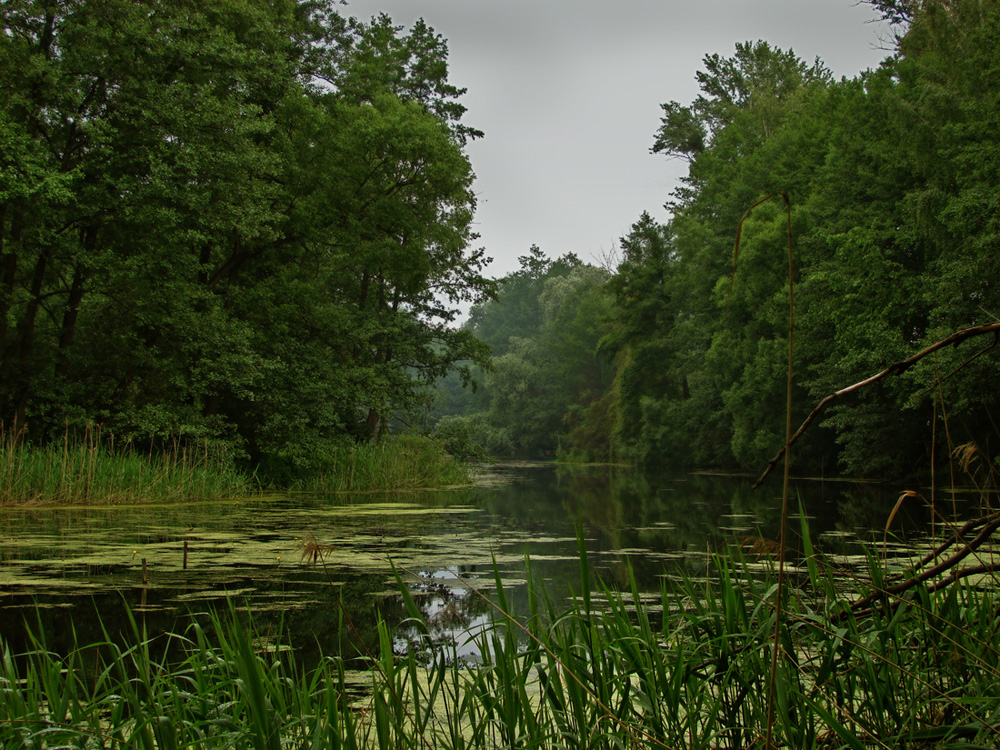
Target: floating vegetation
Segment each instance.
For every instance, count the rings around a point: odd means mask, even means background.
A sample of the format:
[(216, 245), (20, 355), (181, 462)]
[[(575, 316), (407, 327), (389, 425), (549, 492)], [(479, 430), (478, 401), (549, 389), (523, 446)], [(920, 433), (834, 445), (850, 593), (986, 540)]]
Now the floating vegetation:
[[(659, 628), (665, 612), (681, 612), (692, 606), (681, 599), (662, 600), (662, 590), (692, 585), (700, 597), (717, 589), (716, 551), (734, 543), (718, 526), (730, 507), (723, 502), (699, 517), (681, 493), (658, 494), (652, 486), (643, 503), (631, 503), (635, 481), (599, 499), (605, 505), (617, 505), (615, 513), (588, 515), (592, 506), (543, 483), (555, 470), (534, 468), (539, 483), (523, 482), (499, 488), (392, 495), (377, 494), (276, 497), (182, 505), (149, 505), (141, 507), (0, 508), (0, 633), (15, 653), (32, 647), (22, 624), (26, 616), (36, 631), (52, 636), (51, 650), (66, 654), (69, 617), (82, 644), (103, 638), (94, 610), (121, 645), (129, 609), (153, 639), (184, 632), (192, 611), (226, 611), (231, 602), (251, 612), (256, 628), (286, 635), (303, 667), (314, 668), (331, 654), (343, 654), (346, 663), (371, 662), (364, 649), (379, 654), (382, 627), (392, 635), (392, 643), (422, 643), (421, 625), (410, 616), (392, 572), (393, 564), (414, 574), (405, 576), (407, 588), (438, 650), (456, 647), (455, 657), (468, 664), (484, 662), (480, 648), (494, 649), (481, 635), (492, 619), (486, 597), (496, 602), (502, 594), (515, 613), (530, 612), (532, 596), (539, 596), (543, 580), (556, 616), (571, 604), (570, 590), (581, 596), (576, 520), (583, 519), (593, 582), (600, 578), (613, 590), (629, 590), (634, 574), (644, 614)], [(843, 600), (856, 588), (851, 578), (868, 569), (861, 532), (831, 535), (829, 564)], [(740, 570), (765, 581), (773, 571), (773, 558), (763, 547), (760, 559), (747, 559)], [(890, 573), (915, 553), (887, 545)], [(597, 590), (591, 595), (592, 607), (603, 613), (615, 599)], [(729, 483), (718, 494), (699, 484), (698, 495), (732, 497)], [(846, 561), (836, 557), (845, 545), (859, 553)], [(880, 529), (871, 547), (880, 561), (882, 535)], [(525, 552), (531, 552), (532, 579), (524, 575)], [(303, 554), (314, 545), (321, 553), (314, 564)], [(821, 513), (826, 529), (844, 521)], [(808, 568), (795, 568), (796, 584), (808, 578)], [(638, 611), (630, 597), (623, 608), (633, 618)], [(149, 581), (141, 579), (144, 557)], [(407, 652), (394, 644), (397, 657)], [(356, 633), (343, 623), (353, 621)]]
[[(776, 747), (991, 747), (1000, 739), (1000, 657), (993, 614), (1000, 605), (994, 580), (980, 589), (963, 580), (937, 590), (918, 582), (890, 607), (863, 610), (853, 606), (882, 585), (876, 557), (866, 580), (857, 580), (847, 602), (818, 557), (810, 557), (799, 585), (788, 587), (780, 638), (789, 657), (778, 676), (779, 713), (769, 721), (766, 692), (775, 586), (771, 575), (730, 555), (713, 556), (711, 576), (665, 585), (657, 596), (640, 592), (630, 570), (623, 591), (611, 589), (596, 578), (581, 541), (578, 564), (580, 596), (567, 603), (551, 599), (528, 561), (516, 586), (529, 592), (524, 610), (514, 607), (511, 587), (495, 569), (491, 600), (455, 570), (438, 575), (398, 574), (394, 580), (408, 616), (396, 626), (376, 617), (377, 638), (371, 649), (327, 653), (307, 668), (278, 630), (258, 628), (256, 620), (238, 612), (198, 617), (185, 629), (151, 639), (132, 616), (129, 641), (74, 642), (61, 656), (38, 632), (22, 654), (0, 642), (0, 747), (147, 747), (162, 750), (185, 747), (450, 748), (544, 747), (709, 748), (752, 746), (770, 729)], [(453, 607), (462, 598), (482, 603), (477, 613)], [(339, 627), (356, 626), (344, 611)], [(365, 670), (348, 667), (360, 655)]]

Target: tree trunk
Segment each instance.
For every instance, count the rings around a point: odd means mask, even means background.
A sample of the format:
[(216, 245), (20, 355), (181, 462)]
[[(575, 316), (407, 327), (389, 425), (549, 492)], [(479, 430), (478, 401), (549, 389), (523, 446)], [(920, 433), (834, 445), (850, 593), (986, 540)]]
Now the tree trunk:
[(206, 287), (209, 282), (209, 265), (211, 261), (211, 246), (206, 242), (202, 247), (199, 254), (199, 260), (198, 283)]
[(37, 259), (33, 273), (30, 293), (31, 299), (27, 306), (24, 318), (18, 332), (19, 372), (20, 385), (16, 405), (13, 428), (15, 434), (25, 426), (27, 407), (31, 396), (32, 374), (28, 366), (34, 343), (35, 324), (41, 300), (42, 287), (47, 266), (47, 257), (43, 254)]
[(84, 273), (79, 264), (75, 269), (68, 300), (63, 316), (58, 345), (58, 360), (56, 365), (55, 374), (60, 378), (67, 374), (69, 366), (68, 354), (75, 336), (75, 328), (78, 317), (80, 304), (84, 295)]
[[(79, 308), (85, 292), (84, 285), (85, 272), (83, 268), (83, 263), (78, 263), (75, 267), (68, 300), (63, 316), (58, 345), (58, 360), (55, 371), (56, 377), (65, 377), (68, 371), (69, 363), (68, 355), (75, 336), (75, 328), (79, 314)], [(83, 246), (85, 258), (92, 256), (96, 247), (98, 231), (96, 224), (87, 227), (83, 234)]]
[[(2, 272), (2, 286), (0, 286), (0, 364), (6, 359), (6, 343), (9, 326), (9, 319), (16, 279), (17, 257), (12, 249), (8, 249), (4, 240), (4, 234), (6, 227), (7, 206), (5, 205), (0, 211), (0, 272)], [(11, 221), (10, 244), (15, 246), (20, 243), (22, 228), (19, 213), (15, 212)]]
[(372, 444), (376, 444), (379, 442), (381, 429), (381, 420), (377, 412), (374, 408), (370, 408), (366, 424), (368, 435), (368, 441)]

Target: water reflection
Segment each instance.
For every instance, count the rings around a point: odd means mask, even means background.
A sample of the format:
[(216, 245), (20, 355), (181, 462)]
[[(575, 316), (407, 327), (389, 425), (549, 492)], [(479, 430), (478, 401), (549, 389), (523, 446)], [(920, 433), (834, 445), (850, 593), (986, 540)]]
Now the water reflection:
[[(181, 629), (195, 611), (231, 606), (253, 610), (255, 624), (268, 631), (286, 630), (306, 660), (330, 653), (362, 654), (375, 643), (378, 616), (395, 629), (407, 618), (391, 568), (400, 570), (438, 641), (458, 640), (460, 655), (474, 657), (477, 648), (466, 633), (488, 620), (496, 563), (509, 598), (518, 612), (528, 611), (524, 558), (530, 553), (535, 573), (557, 604), (580, 591), (576, 533), (582, 529), (593, 568), (611, 586), (625, 586), (630, 565), (642, 591), (658, 592), (665, 576), (704, 574), (709, 550), (753, 538), (777, 539), (781, 500), (778, 485), (753, 492), (750, 478), (646, 473), (620, 467), (495, 466), (486, 485), (457, 491), (342, 497), (295, 496), (222, 504), (132, 508), (0, 509), (0, 634), (18, 648), (25, 643), (25, 621), (45, 633), (53, 649), (67, 648), (74, 628), (82, 641), (100, 640), (103, 626), (128, 638), (124, 607), (131, 607), (151, 633)], [(897, 495), (870, 485), (810, 482), (794, 486), (793, 505), (801, 501), (809, 517), (814, 539), (831, 554), (857, 554), (861, 540), (878, 539)], [(893, 528), (913, 532), (929, 528), (929, 511), (919, 503), (906, 506)], [(414, 634), (400, 628), (400, 648)], [(141, 562), (147, 560), (148, 582), (142, 585)]]

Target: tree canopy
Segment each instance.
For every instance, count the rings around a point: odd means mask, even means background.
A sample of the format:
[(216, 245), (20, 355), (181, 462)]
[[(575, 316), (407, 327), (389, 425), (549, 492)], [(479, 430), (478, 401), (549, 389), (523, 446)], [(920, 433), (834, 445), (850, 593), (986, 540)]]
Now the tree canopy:
[[(550, 360), (552, 331), (569, 333), (575, 323), (564, 317), (548, 331), (540, 315), (544, 297), (531, 273), (551, 273), (543, 257), (526, 258), (522, 270), (502, 282), (498, 300), (474, 311), (471, 324), (495, 349), (494, 393), (485, 415), (493, 430), (524, 436), (546, 424), (547, 443), (571, 455), (627, 460), (653, 466), (676, 465), (761, 469), (783, 444), (789, 320), (788, 237), (784, 207), (771, 201), (755, 208), (742, 227), (738, 266), (734, 269), (734, 239), (743, 213), (769, 193), (782, 192), (790, 200), (796, 301), (794, 420), (797, 424), (825, 395), (862, 380), (963, 328), (994, 321), (1000, 313), (1000, 71), (1000, 9), (994, 0), (871, 3), (897, 26), (897, 47), (879, 68), (837, 82), (819, 60), (809, 63), (764, 41), (737, 43), (733, 56), (708, 55), (696, 76), (702, 92), (692, 103), (667, 102), (651, 151), (689, 162), (688, 175), (667, 202), (672, 218), (662, 224), (643, 213), (621, 242), (615, 272), (594, 279), (588, 338), (574, 339), (608, 369), (586, 400), (547, 392), (585, 368), (579, 352)], [(997, 455), (988, 442), (1000, 423), (1000, 362), (993, 351), (968, 343), (945, 350), (834, 405), (796, 448), (798, 471), (818, 474), (839, 471), (872, 476), (901, 475), (924, 469), (961, 444), (980, 441), (985, 455)], [(575, 270), (543, 284), (566, 285)], [(515, 339), (496, 321), (519, 326)]]
[(482, 359), (485, 350), (469, 333), (450, 326), (461, 302), (478, 300), (492, 288), (482, 271), (487, 259), (474, 248), (472, 173), (463, 145), (481, 133), (462, 123), (461, 90), (448, 84), (446, 43), (421, 21), (407, 33), (384, 16), (367, 23), (342, 17), (328, 3), (288, 0), (165, 2), (158, 0), (63, 3), (15, 0), (0, 9), (0, 414), (3, 425), (42, 441), (74, 425), (104, 424), (121, 436), (154, 441), (183, 436), (219, 441), (277, 472), (308, 468), (346, 440), (377, 438), (387, 418), (415, 409), (426, 397), (425, 385), (459, 362)]
[[(618, 357), (619, 451), (654, 464), (678, 458), (688, 463), (758, 467), (781, 445), (788, 302), (784, 217), (777, 206), (757, 208), (743, 229), (739, 266), (731, 283), (734, 234), (742, 212), (770, 191), (784, 191), (791, 200), (796, 274), (798, 384), (794, 400), (803, 415), (826, 394), (872, 374), (957, 329), (994, 319), (1000, 311), (1000, 268), (997, 264), (999, 110), (995, 50), (1000, 39), (1000, 14), (995, 3), (927, 3), (885, 8), (907, 13), (898, 49), (881, 67), (851, 80), (834, 81), (818, 61), (811, 66), (762, 42), (738, 45), (732, 58), (707, 57), (698, 78), (704, 93), (689, 107), (669, 102), (652, 150), (690, 159), (689, 177), (673, 199), (674, 217), (662, 228), (644, 217), (623, 241), (624, 259), (612, 283), (616, 297), (612, 342)], [(878, 475), (909, 472), (928, 464), (935, 438), (934, 422), (946, 414), (953, 442), (991, 435), (997, 422), (998, 365), (995, 356), (964, 363), (970, 352), (956, 350), (834, 408), (801, 457), (802, 463)], [(935, 377), (955, 373), (938, 387)]]

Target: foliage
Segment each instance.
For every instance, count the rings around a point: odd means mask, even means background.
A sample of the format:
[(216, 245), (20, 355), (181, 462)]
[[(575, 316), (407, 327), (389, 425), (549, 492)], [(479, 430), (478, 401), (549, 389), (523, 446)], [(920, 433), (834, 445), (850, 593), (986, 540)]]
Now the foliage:
[[(453, 414), (473, 441), (496, 455), (552, 456), (570, 460), (626, 460), (648, 465), (759, 469), (783, 445), (789, 332), (788, 229), (780, 205), (761, 204), (742, 226), (739, 267), (734, 269), (734, 238), (741, 215), (761, 198), (778, 190), (789, 197), (795, 271), (795, 368), (792, 422), (798, 425), (817, 401), (957, 331), (995, 318), (1000, 310), (997, 145), (1000, 80), (994, 52), (1000, 40), (1000, 8), (994, 3), (928, 3), (873, 3), (896, 25), (898, 50), (877, 69), (837, 82), (819, 60), (810, 64), (763, 41), (737, 44), (734, 56), (708, 55), (697, 77), (702, 92), (690, 105), (668, 102), (652, 151), (689, 162), (688, 175), (672, 196), (670, 221), (661, 224), (644, 212), (621, 241), (617, 269), (593, 269), (572, 256), (552, 261), (534, 247), (518, 271), (501, 280), (498, 299), (473, 308), (467, 328), (493, 347), (492, 371), (477, 375), (485, 387), (462, 402), (454, 378), (436, 415)], [(949, 446), (991, 435), (1000, 421), (1000, 359), (967, 345), (940, 352), (877, 387), (834, 405), (796, 447), (796, 471), (809, 473), (835, 465), (843, 472), (884, 478), (919, 473), (948, 457)]]
[(501, 440), (494, 438), (484, 437), (484, 433), (488, 429), (479, 415), (473, 416), (452, 415), (440, 418), (436, 424), (434, 436), (441, 441), (446, 451), (451, 455), (461, 459), (486, 459), (489, 455), (483, 442), (496, 445)]
[[(1000, 86), (994, 52), (1000, 39), (1000, 10), (994, 2), (949, 4), (934, 0), (924, 3), (876, 4), (906, 21), (895, 56), (853, 80), (834, 81), (819, 62), (811, 66), (762, 42), (738, 45), (734, 57), (708, 56), (698, 78), (703, 92), (690, 107), (668, 103), (653, 151), (689, 160), (689, 175), (674, 196), (672, 219), (662, 227), (645, 214), (622, 241), (622, 262), (608, 285), (616, 297), (605, 349), (617, 357), (613, 393), (620, 415), (615, 439), (618, 454), (644, 463), (759, 468), (782, 444), (788, 298), (784, 221), (777, 207), (760, 206), (743, 226), (739, 269), (732, 273), (733, 238), (740, 215), (761, 197), (777, 189), (790, 195), (795, 251), (797, 380), (794, 421), (825, 395), (871, 375), (956, 330), (994, 319), (1000, 309), (997, 258), (997, 96)], [(962, 348), (924, 362), (876, 390), (832, 408), (823, 429), (808, 435), (795, 460), (804, 472), (835, 455), (843, 471), (880, 476), (908, 474), (946, 457), (947, 440), (935, 441), (935, 422), (946, 418), (953, 445), (995, 431), (1000, 360)]]
[(466, 444), (477, 445), (492, 455), (530, 457), (554, 456), (561, 446), (597, 458), (608, 458), (610, 424), (597, 406), (610, 383), (611, 371), (606, 357), (597, 350), (612, 303), (604, 288), (609, 274), (604, 269), (582, 263), (573, 253), (552, 261), (538, 247), (532, 247), (528, 255), (520, 257), (521, 268), (500, 280), (497, 298), (472, 308), (466, 330), (492, 347), (493, 355), (478, 392), (463, 403), (449, 390), (451, 414), (439, 421), (439, 429), (464, 431)]
[[(714, 558), (709, 578), (668, 584), (652, 601), (640, 594), (630, 574), (621, 592), (597, 582), (581, 549), (580, 595), (567, 604), (552, 601), (527, 565), (529, 610), (513, 612), (498, 574), (492, 620), (475, 635), (483, 663), (471, 666), (433, 642), (432, 631), (400, 577), (400, 592), (418, 636), (401, 642), (386, 621), (378, 620), (379, 650), (365, 655), (370, 667), (364, 693), (349, 679), (343, 654), (328, 655), (310, 669), (236, 616), (199, 618), (186, 630), (154, 643), (133, 621), (132, 644), (79, 644), (60, 656), (38, 636), (28, 654), (15, 654), (0, 644), (0, 739), (5, 747), (31, 747), (41, 741), (72, 747), (276, 747), (353, 748), (386, 747), (645, 747), (742, 748), (761, 741), (768, 731), (767, 648), (774, 616), (772, 569), (732, 554)], [(806, 545), (806, 570), (789, 595), (780, 639), (786, 654), (779, 675), (773, 736), (777, 746), (819, 748), (885, 746), (991, 747), (997, 740), (998, 685), (995, 628), (996, 588), (958, 581), (936, 591), (922, 582), (890, 605), (862, 615), (846, 605), (843, 591)], [(872, 579), (858, 589), (882, 586), (881, 563), (870, 557)]]
[(447, 83), (446, 44), (422, 22), (406, 33), (383, 16), (369, 23), (343, 18), (326, 2), (88, 2), (61, 4), (21, 0), (3, 5), (0, 48), (0, 421), (39, 444), (57, 439), (65, 427), (100, 423), (124, 440), (161, 442), (178, 433), (223, 443), (266, 471), (314, 471), (323, 456), (356, 440), (377, 440), (391, 417), (421, 408), (426, 384), (486, 351), (468, 333), (450, 328), (460, 302), (475, 301), (491, 291), (482, 250), (472, 250), (473, 174), (463, 146), (479, 132), (461, 123), (460, 90)]

